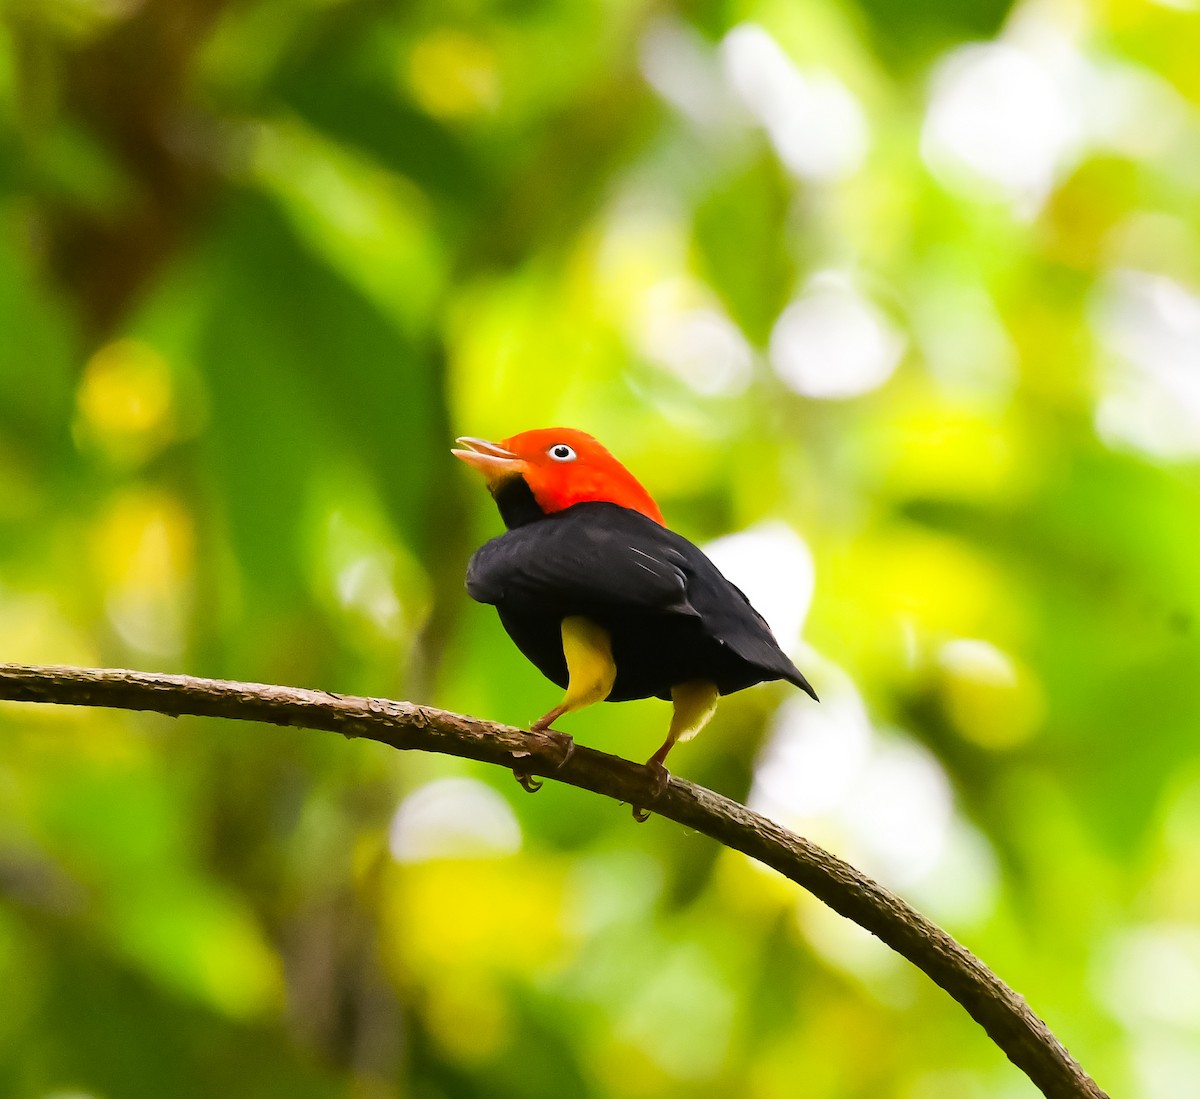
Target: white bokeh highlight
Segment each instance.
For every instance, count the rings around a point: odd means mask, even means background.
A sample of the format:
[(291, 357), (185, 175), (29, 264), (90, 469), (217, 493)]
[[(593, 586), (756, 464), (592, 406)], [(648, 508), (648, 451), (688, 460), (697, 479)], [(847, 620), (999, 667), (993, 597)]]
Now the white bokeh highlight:
[(780, 708), (756, 767), (750, 805), (774, 819), (805, 819), (831, 814), (846, 804), (867, 764), (875, 738), (862, 701), (854, 692), (838, 691), (823, 698), (819, 708), (812, 707), (811, 700), (791, 699)]
[(810, 655), (808, 663), (823, 687), (820, 706), (798, 697), (780, 706), (757, 762), (749, 802), (752, 808), (834, 850), (891, 888), (903, 889), (920, 898), (937, 918), (969, 921), (984, 918), (994, 905), (998, 880), (997, 865), (985, 839), (957, 813), (949, 780), (935, 756), (900, 732), (878, 733), (873, 727), (863, 701), (846, 674)]
[(702, 396), (734, 396), (744, 392), (752, 380), (754, 369), (754, 353), (738, 326), (719, 308), (706, 288), (690, 279), (676, 278), (656, 284), (646, 293), (636, 326), (635, 339), (638, 350), (646, 359)]
[(1107, 276), (1094, 295), (1089, 317), (1098, 342), (1111, 364), (1096, 412), (1097, 433), (1111, 446), (1135, 448), (1160, 459), (1193, 458), (1200, 454), (1200, 295), (1166, 276), (1122, 269)]
[(1200, 1073), (1200, 929), (1188, 924), (1163, 922), (1129, 927), (1116, 934), (1097, 958), (1090, 983), (1097, 997), (1127, 1032), (1137, 1093), (1157, 1099), (1192, 1099)]
[(928, 167), (946, 187), (969, 198), (1008, 201), (1016, 218), (1027, 220), (1037, 215), (1056, 185), (1090, 153), (1101, 152), (1139, 160), (1170, 159), (1200, 132), (1198, 114), (1166, 80), (1145, 67), (1107, 55), (1087, 40), (1086, 7), (1027, 0), (1014, 9), (999, 40), (964, 45), (949, 52), (935, 68), (921, 138), (921, 153)]
[(1019, 676), (1010, 656), (991, 643), (981, 639), (959, 638), (945, 642), (938, 651), (938, 664), (946, 671), (967, 680), (1004, 686), (1014, 686)]
[(1004, 41), (963, 46), (947, 56), (935, 71), (931, 97), (921, 136), (921, 153), (934, 174), (952, 189), (970, 192), (991, 189), (1031, 213), (1041, 206), (1079, 140), (1079, 121), (1055, 72), (1033, 53)]
[(1079, 104), (1085, 138), (1090, 146), (1136, 160), (1145, 160), (1170, 155), (1191, 128), (1194, 133), (1198, 123), (1195, 112), (1179, 92), (1162, 77), (1151, 70), (1128, 62), (1105, 58), (1090, 59), (1083, 67)]
[(868, 153), (870, 138), (866, 116), (854, 95), (832, 73), (801, 71), (764, 27), (744, 23), (731, 30), (721, 43), (720, 58), (728, 84), (750, 115), (762, 126), (781, 161), (795, 176), (813, 182), (826, 183), (845, 179), (859, 169)]
[(642, 74), (653, 89), (693, 124), (702, 128), (713, 128), (728, 122), (732, 115), (730, 99), (715, 50), (693, 27), (679, 19), (664, 17), (651, 21), (639, 45), (639, 63)]
[(513, 811), (501, 795), (483, 783), (468, 778), (446, 778), (421, 786), (403, 800), (393, 816), (389, 832), (389, 848), (393, 857), (402, 864), (449, 858), (497, 857), (513, 854), (521, 848), (521, 830)]
[(1200, 928), (1179, 924), (1156, 924), (1131, 928), (1116, 937), (1105, 952), (1098, 976), (1101, 996), (1114, 1016), (1131, 1028), (1147, 1025), (1157, 1028), (1176, 1028), (1190, 1032), (1200, 1040)]
[(783, 311), (772, 330), (769, 346), (770, 363), (782, 381), (795, 392), (808, 397), (824, 399), (844, 399), (860, 396), (881, 386), (890, 378), (904, 355), (906, 338), (877, 307), (859, 293), (845, 277), (828, 271), (814, 278), (804, 292)]

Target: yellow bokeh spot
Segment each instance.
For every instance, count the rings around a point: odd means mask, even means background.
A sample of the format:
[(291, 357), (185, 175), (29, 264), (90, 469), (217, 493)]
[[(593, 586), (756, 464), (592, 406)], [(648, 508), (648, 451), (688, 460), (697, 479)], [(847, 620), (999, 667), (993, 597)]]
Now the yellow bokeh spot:
[(446, 1052), (467, 1062), (485, 1060), (498, 1054), (508, 1041), (512, 1031), (512, 1023), (505, 996), (492, 980), (479, 978), (465, 972), (458, 972), (425, 987), (423, 1019), (430, 1032)]
[(795, 904), (795, 885), (779, 872), (739, 852), (723, 850), (717, 862), (715, 877), (717, 888), (724, 902), (743, 919), (758, 919), (765, 923), (775, 919), (779, 913)]
[(110, 585), (126, 586), (161, 593), (172, 593), (190, 574), (193, 559), (192, 526), (190, 517), (176, 500), (168, 494), (153, 490), (134, 490), (119, 496), (100, 520), (95, 533), (96, 558), (102, 578)]
[(940, 687), (946, 714), (963, 737), (986, 748), (1002, 750), (1023, 743), (1036, 733), (1044, 718), (1045, 710), (1043, 692), (1032, 672), (987, 642), (975, 640), (955, 640), (943, 645), (939, 655)]
[(612, 1039), (598, 1043), (589, 1061), (592, 1073), (600, 1082), (605, 1094), (626, 1096), (633, 1099), (664, 1094), (674, 1082), (670, 1076), (645, 1049), (631, 1042)]
[[(398, 868), (390, 900), (389, 923), (396, 933), (397, 960), (432, 976), (455, 968), (492, 969), (523, 973), (543, 966), (559, 955), (564, 943), (562, 915), (564, 887), (560, 876), (553, 868), (523, 859), (459, 859), (431, 861)], [(513, 928), (523, 929), (521, 934), (512, 935)]]
[(588, 275), (598, 307), (603, 314), (616, 318), (625, 318), (641, 328), (651, 324), (662, 311), (680, 312), (711, 304), (712, 292), (698, 280), (681, 274), (687, 268), (688, 226), (673, 213), (617, 203), (602, 224), (581, 237), (589, 267)]
[(912, 623), (919, 633), (959, 635), (970, 632), (997, 610), (1001, 593), (999, 579), (987, 562), (972, 552), (968, 545), (953, 538), (911, 527), (892, 527), (876, 543), (866, 547), (858, 573), (864, 590), (874, 597), (875, 607), (897, 619)]
[(841, 549), (825, 555), (824, 587), (838, 594), (837, 606), (824, 611), (846, 657), (863, 674), (889, 677), (927, 673), (940, 645), (954, 638), (989, 636), (1002, 639), (1021, 638), (1026, 628), (1021, 592), (1013, 589), (1001, 565), (968, 540), (903, 521), (889, 521)]
[(131, 339), (120, 339), (104, 346), (91, 357), (86, 365), (77, 395), (77, 434), (85, 440), (93, 442), (118, 459), (140, 461), (152, 455), (174, 436), (173, 400), (169, 365), (161, 355), (147, 344)]
[(384, 886), (384, 927), (381, 943), (384, 960), (400, 982), (419, 986), (427, 1023), (440, 1045), (457, 1056), (475, 1060), (491, 1056), (510, 1040), (512, 1025), (502, 990), (514, 974), (526, 980), (535, 972), (560, 965), (568, 939), (562, 927), (565, 886), (562, 873), (553, 865), (526, 858), (447, 859), (394, 866)]
[[(27, 663), (57, 663), (89, 666), (97, 662), (98, 654), (91, 639), (70, 620), (64, 612), (59, 600), (44, 592), (13, 592), (0, 585), (0, 650), (8, 655), (4, 658)], [(30, 706), (21, 709), (26, 720), (44, 720), (52, 724), (61, 723), (65, 710), (56, 707)]]
[(194, 562), (193, 530), (190, 516), (174, 498), (160, 491), (137, 489), (119, 496), (98, 522), (93, 534), (93, 559), (107, 592), (106, 605), (111, 622), (125, 641), (149, 653), (172, 654), (181, 646), (186, 623), (186, 604)]
[(898, 493), (977, 501), (983, 498), (1009, 498), (1020, 494), (1029, 481), (1021, 438), (1013, 422), (1002, 423), (972, 410), (943, 406), (935, 408), (924, 402), (911, 408), (880, 437), (887, 449), (887, 477)]
[(405, 77), (409, 90), (424, 109), (437, 117), (460, 118), (494, 110), (500, 101), (500, 83), (494, 52), (486, 43), (456, 30), (441, 28), (417, 42), (408, 56)]

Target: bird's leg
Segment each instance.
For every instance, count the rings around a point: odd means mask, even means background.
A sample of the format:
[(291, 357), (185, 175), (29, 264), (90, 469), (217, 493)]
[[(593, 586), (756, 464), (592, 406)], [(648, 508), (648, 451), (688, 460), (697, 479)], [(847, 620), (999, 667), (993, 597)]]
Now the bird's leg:
[[(665, 766), (665, 759), (676, 742), (691, 739), (705, 726), (714, 714), (719, 697), (717, 686), (709, 681), (695, 680), (676, 685), (672, 689), (674, 711), (666, 740), (645, 764), (651, 783), (651, 802), (656, 801), (665, 792), (671, 776)], [(633, 806), (633, 817), (640, 823), (649, 818), (649, 812), (643, 807)]]
[(541, 732), (552, 731), (553, 722), (569, 710), (565, 704), (560, 704), (531, 724), (530, 730), (536, 732)]
[[(557, 767), (562, 767), (574, 751), (574, 741), (570, 736), (552, 729), (553, 722), (563, 715), (603, 700), (612, 690), (616, 675), (616, 667), (612, 657), (610, 636), (606, 630), (583, 616), (570, 616), (563, 620), (561, 626), (563, 650), (568, 672), (568, 685), (562, 702), (531, 725), (531, 731), (547, 734), (559, 742), (563, 749), (563, 756)], [(543, 784), (518, 768), (514, 768), (514, 774), (521, 786), (528, 792), (536, 792)]]

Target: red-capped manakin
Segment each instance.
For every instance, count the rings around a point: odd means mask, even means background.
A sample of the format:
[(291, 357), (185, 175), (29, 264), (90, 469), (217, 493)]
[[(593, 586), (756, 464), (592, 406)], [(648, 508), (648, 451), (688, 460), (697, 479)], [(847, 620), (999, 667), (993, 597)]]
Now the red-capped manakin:
[[(658, 507), (640, 483), (592, 436), (574, 429), (552, 428), (523, 432), (497, 443), (463, 436), (452, 453), (482, 473), (508, 531), (483, 545), (470, 560), (465, 584), (474, 600), (496, 606), (503, 627), (523, 654), (550, 680), (566, 690), (563, 700), (530, 727), (547, 732), (559, 716), (603, 700), (618, 701), (655, 696), (675, 703), (667, 738), (647, 762), (657, 797), (669, 781), (665, 760), (674, 743), (694, 737), (713, 715), (719, 697), (764, 681), (785, 679), (817, 699), (812, 687), (779, 646), (765, 621), (697, 546), (666, 528)], [(527, 789), (537, 788), (518, 773)]]

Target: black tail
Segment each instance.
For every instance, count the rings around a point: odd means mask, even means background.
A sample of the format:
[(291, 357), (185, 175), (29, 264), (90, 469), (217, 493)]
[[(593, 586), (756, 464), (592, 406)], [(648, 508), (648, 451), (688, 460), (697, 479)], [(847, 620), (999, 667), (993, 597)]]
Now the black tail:
[(793, 664), (791, 673), (785, 675), (785, 679), (807, 693), (815, 701), (820, 701), (815, 691), (804, 675)]

